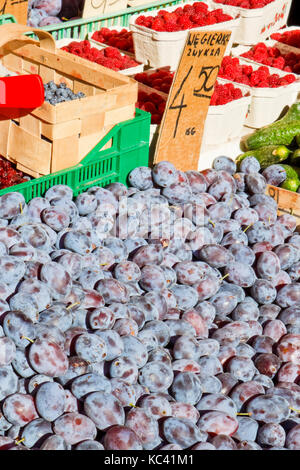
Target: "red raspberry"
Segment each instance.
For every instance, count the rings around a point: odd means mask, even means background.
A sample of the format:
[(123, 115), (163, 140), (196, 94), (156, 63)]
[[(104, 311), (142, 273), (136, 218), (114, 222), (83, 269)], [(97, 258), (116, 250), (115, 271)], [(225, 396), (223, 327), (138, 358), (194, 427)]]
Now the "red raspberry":
[(160, 124), (162, 116), (159, 114), (152, 114), (151, 117), (151, 124), (158, 124), (156, 125)]
[(112, 47), (108, 47), (104, 49), (104, 53), (105, 57), (120, 59), (122, 57), (118, 49)]
[(208, 10), (208, 5), (206, 3), (200, 2), (195, 2), (193, 5), (195, 12), (201, 12), (206, 13)]
[(138, 101), (140, 102), (144, 102), (146, 99), (148, 95), (147, 93), (143, 91), (139, 91), (138, 94)]
[[(177, 24), (171, 23), (165, 23), (164, 31), (170, 32), (174, 32), (179, 30), (181, 29)], [(183, 28), (185, 29), (189, 29), (189, 27), (185, 27), (187, 28)]]
[(166, 23), (171, 23), (176, 24), (177, 20), (177, 14), (174, 12), (166, 12), (163, 16), (164, 19)]
[(163, 20), (159, 18), (155, 18), (152, 25), (152, 29), (154, 29), (156, 31), (164, 31), (165, 29), (165, 24)]
[(152, 114), (156, 113), (156, 108), (154, 104), (152, 102), (148, 101), (144, 103), (144, 110), (151, 113)]
[(300, 62), (293, 67), (293, 72), (297, 74), (300, 74)]
[(246, 65), (243, 65), (242, 68), (243, 75), (244, 74), (247, 76), (251, 75), (251, 74), (253, 70), (251, 66), (249, 65), (250, 66)]
[(217, 93), (215, 90), (211, 98), (210, 105), (212, 106), (217, 105), (217, 100), (218, 98)]
[(283, 57), (281, 56), (276, 58), (275, 58), (273, 62), (273, 67), (277, 68), (282, 70), (283, 69), (285, 65), (285, 61)]
[(290, 74), (286, 75), (283, 77), (289, 84), (294, 82), (296, 79), (294, 75)]
[(156, 104), (159, 104), (165, 100), (162, 97), (156, 93), (150, 93), (148, 97), (150, 101)]
[(262, 78), (258, 70), (252, 73), (250, 77), (250, 82), (251, 86), (256, 87), (262, 82)]
[(227, 77), (234, 80), (236, 76), (236, 68), (232, 63), (231, 65), (227, 65), (224, 69), (225, 73), (224, 74), (224, 78), (225, 76)]
[(157, 108), (159, 113), (162, 114), (164, 113), (166, 105), (166, 102), (164, 101), (160, 103)]
[(272, 47), (268, 49), (268, 53), (270, 57), (274, 57), (276, 58), (280, 56), (281, 54), (278, 48), (274, 47)]
[(183, 11), (188, 14), (192, 14), (194, 13), (194, 9), (193, 6), (188, 4), (189, 5), (185, 5), (183, 8)]
[(279, 86), (278, 81), (279, 83), (279, 78), (280, 78), (278, 74), (273, 74), (269, 77), (268, 82), (270, 87), (277, 87)]
[(242, 91), (238, 88), (235, 88), (233, 91), (233, 96), (234, 100), (239, 99), (243, 97)]
[(146, 18), (146, 17), (142, 15), (140, 16), (136, 19), (136, 24), (139, 25), (144, 25)]

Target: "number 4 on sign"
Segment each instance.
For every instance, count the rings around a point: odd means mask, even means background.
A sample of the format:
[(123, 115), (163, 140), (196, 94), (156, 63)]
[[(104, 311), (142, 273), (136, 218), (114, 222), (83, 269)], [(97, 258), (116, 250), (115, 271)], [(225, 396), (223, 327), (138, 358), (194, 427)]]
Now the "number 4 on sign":
[(194, 31), (189, 33), (169, 95), (158, 138), (154, 160), (155, 163), (165, 160), (171, 161), (177, 168), (184, 171), (197, 168), (205, 121), (214, 87), (225, 51), (231, 35), (230, 31)]

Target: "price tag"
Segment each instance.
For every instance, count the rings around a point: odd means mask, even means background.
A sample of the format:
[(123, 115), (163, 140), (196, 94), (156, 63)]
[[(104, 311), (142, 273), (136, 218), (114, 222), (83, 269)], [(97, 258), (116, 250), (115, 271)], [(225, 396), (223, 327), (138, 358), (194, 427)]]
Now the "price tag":
[(205, 120), (219, 70), (225, 51), (231, 35), (231, 31), (194, 31), (189, 32), (177, 71), (169, 94), (165, 112), (162, 120), (154, 159), (155, 163), (165, 160), (171, 161), (177, 168), (183, 171), (197, 169)]
[(119, 0), (85, 0), (82, 14), (82, 18), (88, 18), (109, 12), (112, 12), (120, 10), (119, 4)]
[(21, 24), (26, 25), (27, 21), (28, 0), (0, 0), (0, 15), (8, 14), (12, 14), (16, 19), (19, 24)]

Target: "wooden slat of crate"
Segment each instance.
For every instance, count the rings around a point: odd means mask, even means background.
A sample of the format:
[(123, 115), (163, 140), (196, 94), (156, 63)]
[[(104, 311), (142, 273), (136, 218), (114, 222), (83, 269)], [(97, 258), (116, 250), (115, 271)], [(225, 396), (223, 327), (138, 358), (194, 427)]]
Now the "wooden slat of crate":
[(67, 87), (73, 90), (74, 83), (74, 79), (64, 74), (60, 73), (59, 74), (56, 70), (55, 73), (55, 83), (58, 85), (62, 83), (65, 83)]
[(0, 155), (4, 156), (4, 158), (7, 154), (7, 151), (9, 139), (10, 125), (10, 121), (6, 120), (4, 121), (0, 121)]
[(266, 193), (270, 196), (277, 202), (278, 206), (278, 213), (281, 214), (287, 213), (288, 214), (292, 214), (298, 219), (298, 223), (300, 223), (300, 194), (285, 189), (270, 185), (268, 185), (267, 188)]
[(108, 90), (106, 93), (109, 95), (115, 95), (116, 97), (115, 105), (116, 107), (120, 106), (121, 107), (133, 102), (136, 103), (137, 101), (137, 84), (138, 83), (133, 80), (131, 80), (128, 84), (123, 86), (122, 88), (122, 92), (119, 92), (119, 90)]
[(39, 67), (39, 74), (41, 77), (44, 84), (45, 84), (51, 81), (55, 81), (56, 84), (56, 75), (57, 75), (55, 70), (45, 66), (41, 65)]
[(74, 80), (73, 91), (76, 95), (78, 92), (82, 92), (87, 96), (95, 96), (95, 88), (84, 82), (79, 80)]
[(77, 137), (81, 133), (82, 123), (81, 119), (76, 119), (56, 124), (51, 124), (41, 121), (37, 118), (34, 119), (38, 120), (41, 124), (41, 136), (43, 136), (50, 140), (55, 140), (61, 138), (68, 137), (76, 135)]
[(22, 65), (22, 72), (25, 73), (35, 74), (39, 74), (40, 70), (40, 64), (34, 61), (28, 60), (23, 60)]
[(52, 146), (51, 143), (31, 134), (23, 129), (19, 126), (10, 121), (10, 135), (7, 155), (8, 159), (18, 162), (35, 172), (37, 171), (43, 174), (47, 174), (50, 173), (50, 166)]
[(77, 135), (76, 136), (72, 136), (54, 140), (52, 144), (51, 172), (55, 172), (72, 166), (78, 163), (79, 147), (79, 139)]
[(3, 65), (9, 69), (13, 71), (20, 71), (22, 70), (23, 62), (21, 57), (19, 57), (12, 53), (3, 56), (2, 61)]
[(29, 175), (35, 178), (40, 178), (38, 177), (44, 176), (44, 175), (38, 172), (32, 171), (34, 170), (29, 169), (23, 165), (19, 163), (17, 163), (16, 166), (16, 168), (24, 173)]
[(28, 115), (21, 118), (20, 119), (20, 124), (21, 128), (33, 135), (40, 137), (41, 135), (41, 128), (42, 130), (41, 122), (40, 120), (31, 115)]
[(110, 126), (131, 118), (134, 114), (135, 110), (135, 104), (131, 104), (121, 108), (113, 109), (115, 110), (110, 110), (105, 113), (105, 117), (104, 124), (105, 127)]
[(112, 108), (115, 103), (115, 96), (104, 92), (95, 96), (90, 96), (77, 100), (60, 103), (54, 106), (47, 102), (44, 102), (42, 106), (32, 111), (33, 115), (47, 122), (54, 124), (67, 121), (72, 119), (82, 118), (89, 115), (99, 113), (99, 111), (105, 111)]
[(93, 134), (102, 130), (104, 127), (105, 116), (108, 111), (105, 112), (96, 114), (84, 117), (81, 121), (81, 127), (80, 138), (87, 136), (90, 134)]

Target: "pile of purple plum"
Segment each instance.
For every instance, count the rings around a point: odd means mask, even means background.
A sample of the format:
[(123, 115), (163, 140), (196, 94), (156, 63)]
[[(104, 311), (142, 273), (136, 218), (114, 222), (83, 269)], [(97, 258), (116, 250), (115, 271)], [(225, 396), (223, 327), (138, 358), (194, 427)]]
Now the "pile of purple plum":
[(288, 214), (277, 216), (276, 202), (265, 194), (266, 180), (257, 172), (245, 173), (241, 179), (233, 161), (225, 156), (214, 160), (214, 168), (203, 171), (179, 171), (169, 162), (160, 162), (154, 168), (138, 167), (129, 174), (130, 188), (118, 182), (109, 184), (104, 188), (94, 186), (75, 197), (70, 187), (58, 184), (26, 204), (21, 193), (13, 192), (0, 196), (0, 449), (45, 450), (271, 450), (300, 450), (300, 238), (295, 217)]

